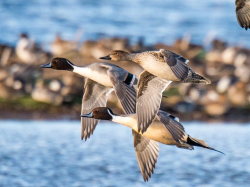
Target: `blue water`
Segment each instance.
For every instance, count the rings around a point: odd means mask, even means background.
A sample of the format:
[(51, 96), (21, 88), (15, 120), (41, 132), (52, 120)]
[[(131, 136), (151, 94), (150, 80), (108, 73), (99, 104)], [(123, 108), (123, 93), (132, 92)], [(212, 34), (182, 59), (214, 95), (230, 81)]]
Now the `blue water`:
[(250, 31), (246, 31), (239, 26), (236, 19), (235, 12), (234, 0), (205, 0), (207, 1), (191, 0), (186, 1), (178, 0), (156, 0), (152, 1), (138, 0), (70, 0), (66, 1), (56, 0), (10, 0), (6, 1), (0, 1), (0, 28), (1, 32), (0, 37), (0, 42), (15, 44), (19, 33), (24, 31), (29, 32), (33, 39), (40, 41), (46, 45), (51, 42), (57, 32), (62, 33), (63, 37), (74, 40), (76, 31), (83, 30), (82, 40), (98, 38), (102, 36), (126, 36), (135, 41), (140, 37), (144, 37), (147, 43), (162, 42), (171, 43), (177, 38), (184, 35), (191, 35), (194, 42), (202, 44), (204, 42), (204, 38), (216, 36), (233, 44), (241, 45), (250, 47), (249, 39)]
[(80, 126), (78, 121), (57, 121), (53, 122), (49, 121), (0, 121), (0, 187), (7, 187), (17, 186), (24, 187), (62, 187), (99, 186), (103, 187), (110, 186), (115, 186), (119, 187), (124, 186), (155, 186), (159, 187), (172, 186), (249, 186), (250, 180), (250, 146), (249, 142), (250, 126), (238, 125), (206, 125), (191, 123), (185, 125), (186, 131), (192, 136), (206, 140), (210, 145), (226, 153), (226, 155), (200, 148), (191, 151), (165, 145), (161, 145), (159, 158), (155, 172), (148, 183), (144, 183), (138, 169), (133, 148), (131, 131), (127, 128), (116, 124), (104, 123), (99, 125), (91, 139), (86, 142), (80, 141)]

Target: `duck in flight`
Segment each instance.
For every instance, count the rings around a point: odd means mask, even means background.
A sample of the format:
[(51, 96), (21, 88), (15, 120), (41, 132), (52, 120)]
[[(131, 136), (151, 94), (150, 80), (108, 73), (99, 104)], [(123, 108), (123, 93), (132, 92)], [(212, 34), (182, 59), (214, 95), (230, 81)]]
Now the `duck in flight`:
[(81, 117), (86, 118), (92, 118), (100, 120), (107, 120), (115, 122), (123, 125), (128, 127), (132, 129), (134, 140), (134, 147), (139, 168), (143, 177), (144, 181), (148, 181), (152, 174), (153, 174), (159, 153), (159, 143), (170, 145), (174, 145), (180, 148), (188, 149), (193, 150), (195, 146), (201, 147), (223, 153), (209, 146), (202, 140), (197, 139), (192, 137), (186, 133), (183, 126), (179, 122), (177, 118), (164, 111), (159, 110), (155, 119), (152, 123), (144, 133), (139, 132), (137, 126), (137, 118), (136, 114), (120, 115), (114, 114), (112, 110), (106, 107), (98, 107), (94, 109), (89, 113), (83, 114), (82, 113)]
[(139, 78), (137, 97), (136, 110), (138, 117), (138, 127), (140, 132), (145, 132), (148, 127), (154, 119), (160, 107), (163, 92), (168, 86), (172, 81), (184, 82), (199, 83), (209, 84), (211, 81), (198, 74), (193, 71), (187, 64), (190, 61), (177, 54), (165, 49), (161, 49), (158, 51), (148, 51), (137, 53), (129, 53), (125, 51), (117, 50), (112, 51), (109, 55), (99, 58), (101, 59), (115, 61), (132, 61), (140, 65), (145, 71), (142, 72)]
[[(72, 62), (65, 58), (53, 58), (51, 62), (47, 64), (41, 65), (42, 68), (49, 68), (57, 70), (64, 70), (71, 71), (80, 75), (86, 78), (84, 88), (84, 92), (82, 100), (82, 106), (81, 113), (86, 113), (92, 111), (93, 108), (106, 106), (108, 97), (110, 93), (114, 90), (124, 110), (127, 114), (135, 112), (136, 100), (136, 91), (134, 86), (137, 82), (136, 76), (121, 68), (115, 65), (107, 63), (93, 63), (89, 65), (82, 67), (74, 65)], [(98, 121), (97, 119), (81, 118), (82, 130), (81, 135), (81, 139), (87, 140), (93, 133)]]
[(236, 14), (238, 22), (241, 27), (246, 29), (246, 30), (250, 28), (250, 0), (237, 0), (235, 1), (236, 9)]

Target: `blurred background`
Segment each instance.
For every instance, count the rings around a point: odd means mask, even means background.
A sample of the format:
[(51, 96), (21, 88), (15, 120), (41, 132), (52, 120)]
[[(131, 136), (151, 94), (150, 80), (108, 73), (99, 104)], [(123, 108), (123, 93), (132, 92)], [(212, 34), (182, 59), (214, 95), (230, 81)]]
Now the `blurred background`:
[[(9, 0), (0, 2), (0, 111), (0, 186), (145, 186), (236, 186), (247, 186), (250, 181), (250, 154), (248, 141), (250, 115), (250, 53), (249, 32), (241, 28), (236, 21), (234, 0), (182, 1), (170, 0), (166, 1), (120, 0), (70, 0), (66, 1), (50, 0), (37, 1)], [(102, 62), (97, 58), (107, 55), (113, 48), (134, 52), (156, 49), (169, 49), (189, 59), (191, 67), (197, 72), (211, 79), (212, 85), (196, 85), (184, 83), (174, 83), (164, 93), (162, 108), (180, 118), (189, 134), (195, 137), (206, 140), (210, 145), (226, 153), (224, 156), (212, 151), (198, 149), (194, 151), (182, 150), (168, 146), (161, 146), (161, 152), (154, 175), (148, 183), (144, 183), (137, 167), (130, 130), (116, 124), (102, 123), (97, 128), (93, 136), (86, 142), (80, 141), (80, 111), (84, 80), (70, 72), (40, 69), (40, 65), (48, 62), (55, 56), (66, 57), (76, 64), (82, 66), (95, 62)], [(137, 75), (143, 70), (139, 66), (130, 62), (120, 62), (116, 64)], [(122, 112), (121, 107), (115, 97), (111, 97), (108, 104), (118, 112)]]

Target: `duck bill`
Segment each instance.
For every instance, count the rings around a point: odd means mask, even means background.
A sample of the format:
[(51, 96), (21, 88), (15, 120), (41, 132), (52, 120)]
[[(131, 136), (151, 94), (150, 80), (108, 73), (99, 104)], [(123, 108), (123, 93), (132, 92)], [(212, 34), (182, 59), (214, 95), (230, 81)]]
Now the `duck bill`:
[(99, 59), (107, 60), (111, 60), (111, 58), (108, 54), (107, 56), (101, 57)]
[(52, 67), (51, 63), (47, 63), (49, 64), (44, 64), (39, 67), (43, 68), (51, 68)]
[(92, 113), (84, 114), (79, 115), (82, 117), (89, 118), (93, 118), (93, 113), (91, 112)]

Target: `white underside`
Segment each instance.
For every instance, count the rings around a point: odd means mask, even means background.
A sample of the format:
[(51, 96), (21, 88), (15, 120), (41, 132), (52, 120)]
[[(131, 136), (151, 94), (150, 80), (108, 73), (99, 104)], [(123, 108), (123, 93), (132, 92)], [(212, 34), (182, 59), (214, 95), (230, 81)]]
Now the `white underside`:
[(78, 74), (82, 76), (90, 79), (104, 86), (109, 87), (113, 87), (113, 85), (108, 75), (106, 74), (108, 73), (101, 73), (97, 71), (95, 71), (87, 67), (80, 67), (74, 66), (74, 68), (73, 72)]

